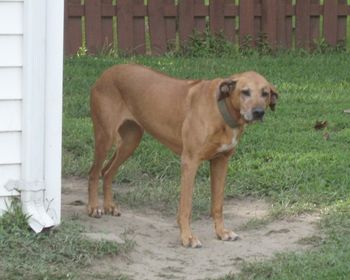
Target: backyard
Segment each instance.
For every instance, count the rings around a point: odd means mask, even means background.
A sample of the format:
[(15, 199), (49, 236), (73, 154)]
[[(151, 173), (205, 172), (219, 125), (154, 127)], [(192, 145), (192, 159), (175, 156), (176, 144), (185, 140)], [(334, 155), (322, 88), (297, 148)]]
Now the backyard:
[[(161, 57), (119, 57), (109, 53), (96, 56), (79, 55), (65, 59), (64, 78), (63, 168), (63, 224), (55, 230), (36, 235), (27, 230), (25, 219), (14, 205), (14, 211), (0, 219), (0, 279), (17, 279), (24, 274), (26, 279), (268, 279), (349, 279), (350, 269), (350, 115), (343, 111), (350, 108), (350, 60), (348, 52), (321, 49), (313, 54), (297, 51), (268, 54), (234, 52), (221, 56), (203, 52), (201, 57), (171, 54)], [(87, 178), (93, 155), (93, 137), (89, 109), (89, 88), (106, 68), (119, 63), (139, 63), (179, 78), (211, 79), (249, 70), (255, 70), (263, 75), (276, 86), (280, 95), (275, 113), (269, 111), (264, 122), (252, 125), (247, 128), (230, 163), (225, 192), (226, 223), (235, 228), (242, 238), (231, 245), (215, 240), (209, 215), (210, 204), (209, 165), (204, 163), (197, 175), (193, 206), (194, 227), (204, 235), (205, 247), (198, 250), (181, 248), (175, 221), (179, 193), (180, 159), (146, 134), (133, 156), (120, 169), (113, 186), (117, 200), (121, 207), (122, 217), (88, 218), (85, 212), (87, 192)], [(315, 127), (316, 122), (328, 122)], [(158, 257), (160, 262), (150, 262)], [(93, 241), (99, 232), (98, 241)]]

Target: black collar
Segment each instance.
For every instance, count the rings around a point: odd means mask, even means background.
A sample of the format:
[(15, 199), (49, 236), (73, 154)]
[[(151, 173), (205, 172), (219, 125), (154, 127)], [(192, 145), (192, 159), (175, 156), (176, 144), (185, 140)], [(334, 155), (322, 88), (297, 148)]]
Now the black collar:
[(221, 114), (224, 120), (227, 125), (234, 129), (234, 128), (238, 128), (240, 126), (237, 121), (230, 113), (227, 107), (227, 105), (225, 99), (227, 98), (223, 98), (216, 103), (218, 103), (218, 107)]

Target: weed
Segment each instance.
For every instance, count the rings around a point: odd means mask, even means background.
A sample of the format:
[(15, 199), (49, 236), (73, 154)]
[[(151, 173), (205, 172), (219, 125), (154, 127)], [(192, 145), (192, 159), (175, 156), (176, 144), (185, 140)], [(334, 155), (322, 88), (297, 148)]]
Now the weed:
[(79, 57), (86, 56), (88, 52), (87, 48), (85, 46), (81, 46), (78, 50), (76, 56)]
[(224, 36), (222, 32), (215, 34), (211, 33), (208, 28), (203, 32), (194, 31), (185, 44), (181, 45), (178, 51), (175, 50), (173, 54), (176, 56), (189, 57), (215, 57), (219, 56), (223, 57), (236, 56), (238, 52), (237, 46), (228, 41)]
[(334, 53), (345, 52), (346, 50), (346, 42), (344, 41), (339, 41), (335, 47), (330, 46), (326, 41), (323, 37), (319, 39), (314, 41), (314, 45), (313, 50), (312, 48), (313, 53), (320, 54)]
[(323, 240), (321, 236), (316, 235), (312, 235), (314, 236), (306, 237), (299, 239), (297, 243), (303, 245), (310, 245), (316, 247), (320, 246), (321, 245)]
[(244, 37), (239, 49), (241, 54), (245, 56), (260, 55), (258, 56), (265, 55), (270, 55), (274, 53), (273, 49), (272, 48), (268, 42), (266, 33), (260, 32), (257, 36), (256, 40), (254, 40), (252, 36), (248, 35)]
[(247, 221), (247, 222), (240, 226), (238, 230), (247, 230), (258, 229), (265, 226), (272, 221), (271, 217), (265, 217), (263, 218), (253, 218)]

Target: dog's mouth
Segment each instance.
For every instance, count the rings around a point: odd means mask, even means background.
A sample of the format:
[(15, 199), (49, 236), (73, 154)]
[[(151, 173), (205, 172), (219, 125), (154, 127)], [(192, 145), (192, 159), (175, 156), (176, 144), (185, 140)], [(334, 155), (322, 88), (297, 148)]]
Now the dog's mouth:
[(252, 123), (254, 121), (253, 114), (250, 112), (245, 112), (241, 111), (241, 113), (240, 111), (241, 115), (246, 122), (248, 123)]
[(241, 112), (241, 115), (246, 122), (246, 123), (250, 124), (259, 122), (263, 122), (264, 120), (263, 116), (259, 117), (254, 117), (252, 113), (250, 112)]

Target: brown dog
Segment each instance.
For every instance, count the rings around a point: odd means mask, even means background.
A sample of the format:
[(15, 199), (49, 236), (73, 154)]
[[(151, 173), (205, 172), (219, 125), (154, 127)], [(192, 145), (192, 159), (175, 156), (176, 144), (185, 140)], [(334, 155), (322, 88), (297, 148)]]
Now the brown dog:
[[(181, 193), (177, 220), (180, 228), (181, 238), (183, 246), (200, 247), (201, 243), (191, 231), (190, 224), (193, 188), (196, 172), (202, 161), (210, 159), (211, 187), (212, 198), (211, 211), (217, 237), (222, 240), (235, 240), (238, 236), (232, 231), (224, 228), (223, 213), (224, 188), (227, 171), (228, 161), (233, 153), (246, 124), (263, 118), (267, 105), (274, 109), (278, 95), (272, 84), (256, 72), (247, 72), (231, 76), (227, 79), (203, 80), (182, 80), (173, 78), (139, 65), (119, 65), (107, 69), (92, 87), (91, 98), (91, 111), (95, 136), (95, 155), (89, 178), (89, 198), (88, 211), (90, 216), (100, 217), (103, 211), (98, 204), (98, 181), (101, 174), (103, 178), (104, 212), (117, 216), (121, 214), (113, 201), (112, 180), (119, 167), (133, 152), (139, 144), (145, 130), (181, 157)], [(108, 152), (114, 144), (116, 145), (116, 151), (110, 161), (103, 167)]]

